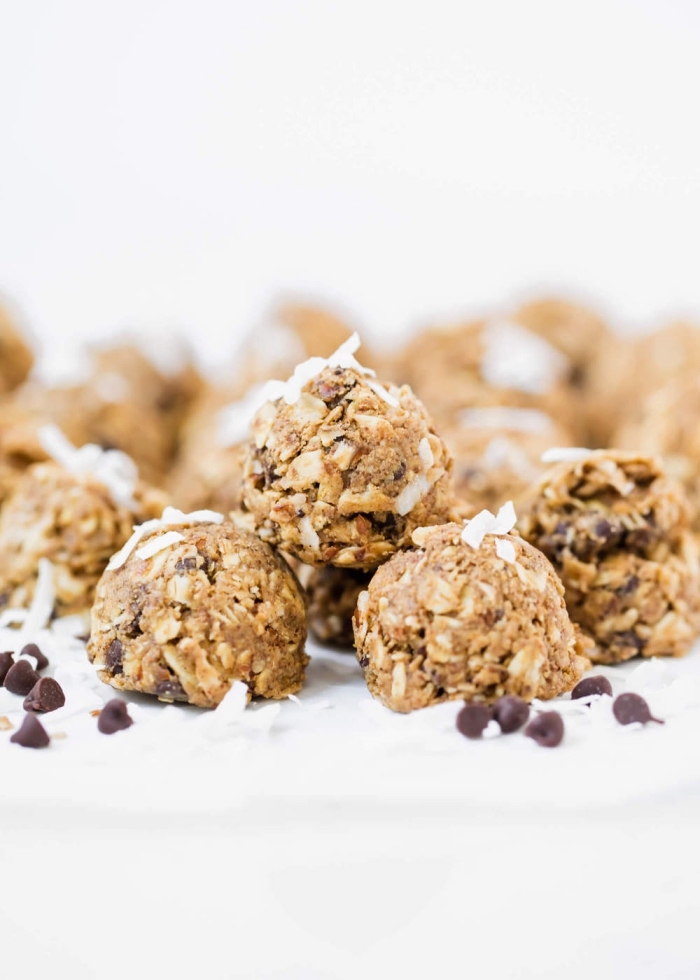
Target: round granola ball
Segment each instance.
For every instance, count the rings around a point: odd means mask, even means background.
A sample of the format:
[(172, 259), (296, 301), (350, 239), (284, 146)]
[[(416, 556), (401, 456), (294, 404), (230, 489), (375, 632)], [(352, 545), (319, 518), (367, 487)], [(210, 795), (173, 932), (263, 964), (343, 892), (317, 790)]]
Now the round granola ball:
[(367, 588), (373, 573), (355, 569), (336, 568), (332, 566), (316, 567), (302, 565), (296, 572), (306, 593), (308, 606), (307, 611), (309, 630), (318, 641), (340, 649), (352, 649), (354, 645), (353, 616), (355, 612), (359, 595)]
[(572, 384), (573, 366), (566, 356), (546, 341), (516, 322), (498, 320), (478, 320), (456, 326), (430, 329), (420, 334), (408, 344), (395, 363), (394, 376), (397, 381), (408, 383), (440, 423), (452, 423), (461, 409), (504, 405), (539, 409), (573, 427), (580, 423), (577, 406), (579, 396)]
[(498, 537), (489, 533), (475, 549), (463, 540), (463, 525), (452, 523), (434, 528), (420, 529), (414, 536), (417, 548), (397, 554), (379, 569), (359, 599), (354, 621), (357, 656), (370, 692), (392, 710), (406, 712), (455, 698), (489, 703), (508, 693), (527, 699), (551, 698), (574, 687), (588, 663), (583, 653), (585, 646), (567, 613), (561, 584), (545, 556), (517, 536)]
[(599, 663), (617, 663), (637, 656), (683, 656), (700, 632), (700, 567), (694, 538), (690, 531), (690, 508), (682, 487), (667, 476), (659, 460), (630, 452), (602, 450), (554, 465), (521, 504), (520, 533), (550, 559), (565, 586), (567, 607), (572, 618), (597, 644), (590, 658)]
[(412, 531), (419, 526), (442, 523), (449, 518), (452, 496), (450, 477), (451, 458), (424, 407), (408, 387), (385, 389), (354, 368), (327, 366), (305, 383), (290, 404), (283, 397), (262, 407), (253, 420), (253, 438), (247, 446), (243, 479), (243, 500), (260, 536), (308, 564), (372, 569), (410, 541)]
[(84, 613), (92, 604), (96, 586), (110, 558), (131, 536), (133, 523), (154, 517), (162, 512), (164, 502), (161, 494), (142, 485), (134, 493), (134, 508), (116, 502), (107, 486), (89, 474), (76, 475), (55, 462), (33, 464), (22, 475), (0, 513), (0, 598), (3, 606), (27, 607), (33, 597), (41, 558), (48, 559), (53, 565), (56, 614)]
[(458, 417), (457, 423), (441, 431), (454, 459), (453, 477), (456, 497), (471, 505), (474, 514), (482, 509), (496, 510), (507, 500), (517, 501), (521, 494), (546, 471), (547, 466), (541, 462), (542, 453), (554, 446), (571, 446), (573, 438), (569, 431), (550, 417), (536, 409), (502, 407), (465, 409)]
[(545, 339), (568, 357), (574, 369), (573, 382), (580, 386), (585, 385), (589, 367), (597, 349), (606, 343), (609, 337), (609, 328), (596, 312), (580, 304), (554, 297), (545, 297), (522, 304), (514, 314), (514, 320)]
[(693, 508), (693, 524), (696, 530), (700, 530), (700, 425), (700, 374), (692, 372), (676, 379), (651, 392), (644, 400), (631, 418), (619, 428), (612, 440), (616, 447), (662, 457), (668, 475), (683, 484)]
[(181, 538), (147, 557), (139, 555), (166, 530), (158, 528), (142, 539), (121, 567), (106, 571), (100, 581), (93, 609), (88, 654), (91, 661), (104, 666), (100, 677), (115, 688), (151, 694), (168, 701), (184, 701), (206, 708), (219, 704), (235, 680), (247, 683), (251, 697), (282, 698), (301, 689), (308, 659), (304, 651), (306, 624), (304, 597), (294, 575), (284, 561), (255, 536), (228, 524), (199, 523), (177, 527)]
[(34, 355), (16, 325), (8, 310), (0, 303), (0, 394), (12, 391), (25, 380), (30, 372), (34, 362)]

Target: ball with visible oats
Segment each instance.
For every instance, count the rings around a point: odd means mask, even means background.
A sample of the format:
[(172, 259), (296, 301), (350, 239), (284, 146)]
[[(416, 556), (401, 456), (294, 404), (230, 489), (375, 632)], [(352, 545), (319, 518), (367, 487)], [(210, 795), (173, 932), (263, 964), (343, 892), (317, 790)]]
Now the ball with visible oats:
[(24, 381), (31, 371), (34, 361), (33, 353), (9, 312), (4, 306), (0, 304), (0, 395), (12, 391)]
[(307, 615), (310, 632), (321, 642), (342, 649), (352, 650), (354, 644), (353, 619), (360, 593), (366, 590), (373, 573), (355, 569), (338, 568), (333, 566), (317, 567), (300, 565), (297, 574), (306, 593), (308, 605)]
[(686, 653), (700, 632), (700, 569), (696, 544), (690, 529), (690, 506), (681, 486), (667, 476), (660, 461), (632, 452), (602, 450), (559, 461), (531, 490), (526, 500), (521, 501), (520, 533), (551, 560), (565, 587), (567, 606), (572, 619), (596, 642), (591, 657), (597, 663), (616, 663), (637, 656), (680, 656)]
[(452, 523), (414, 533), (416, 548), (395, 555), (376, 572), (367, 590), (360, 595), (354, 621), (357, 656), (370, 692), (392, 710), (407, 712), (447, 700), (460, 699), (489, 703), (508, 693), (525, 699), (550, 698), (572, 689), (588, 664), (585, 654), (586, 643), (568, 617), (563, 597), (563, 589), (549, 562), (535, 548), (514, 535), (486, 534), (475, 548), (464, 540), (464, 525)]
[(413, 530), (418, 526), (443, 523), (452, 512), (451, 457), (422, 404), (408, 387), (387, 389), (372, 379), (346, 348), (327, 360), (313, 359), (298, 367), (293, 378), (255, 415), (252, 440), (248, 444), (243, 475), (243, 501), (261, 537), (308, 564), (372, 569), (409, 542)]
[(92, 604), (96, 586), (110, 558), (131, 536), (133, 523), (161, 514), (164, 503), (161, 493), (135, 483), (132, 501), (116, 500), (109, 486), (90, 472), (75, 473), (54, 461), (31, 465), (19, 479), (0, 513), (0, 594), (4, 606), (26, 607), (32, 599), (38, 575), (40, 558), (48, 559), (52, 563), (56, 614), (86, 613)]
[(203, 707), (216, 707), (236, 680), (246, 682), (251, 696), (282, 698), (301, 689), (308, 659), (304, 651), (306, 632), (305, 602), (299, 584), (286, 563), (254, 535), (226, 523), (200, 523), (151, 529), (117, 567), (107, 569), (100, 581), (93, 609), (88, 654), (91, 661), (103, 667), (101, 678), (115, 688), (151, 694), (168, 701), (184, 701)]
[(396, 380), (409, 384), (440, 423), (452, 424), (458, 412), (466, 408), (481, 408), (504, 406), (539, 409), (575, 429), (579, 424), (578, 411), (579, 396), (572, 386), (573, 365), (563, 353), (518, 323), (500, 320), (478, 320), (450, 327), (428, 329), (414, 338), (398, 356), (392, 370)]
[(693, 527), (700, 531), (700, 424), (700, 373), (692, 371), (652, 391), (637, 409), (617, 431), (613, 438), (613, 444), (618, 448), (641, 452), (661, 457), (669, 475), (683, 484), (693, 508)]
[(572, 445), (572, 435), (567, 429), (539, 410), (503, 406), (499, 407), (467, 409), (460, 413), (455, 424), (440, 431), (454, 458), (454, 482), (456, 497), (472, 506), (472, 514), (484, 508), (495, 510), (508, 500), (518, 501), (519, 496), (546, 471), (547, 467), (541, 460), (542, 454), (551, 447)]

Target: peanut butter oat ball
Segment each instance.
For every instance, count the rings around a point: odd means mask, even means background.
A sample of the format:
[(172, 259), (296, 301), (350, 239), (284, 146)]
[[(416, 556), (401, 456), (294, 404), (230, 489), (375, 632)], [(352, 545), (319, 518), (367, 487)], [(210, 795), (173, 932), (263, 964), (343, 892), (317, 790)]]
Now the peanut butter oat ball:
[(519, 307), (513, 316), (514, 320), (545, 339), (568, 357), (574, 369), (573, 381), (581, 386), (585, 385), (588, 369), (597, 349), (605, 344), (609, 338), (609, 329), (597, 313), (583, 305), (555, 297), (544, 297), (526, 303)]
[(510, 321), (494, 320), (479, 320), (452, 327), (426, 330), (409, 343), (395, 364), (394, 373), (396, 380), (409, 384), (440, 423), (453, 423), (458, 412), (463, 409), (504, 405), (538, 409), (576, 427), (578, 395), (571, 383), (574, 367), (559, 350), (521, 325)]
[(355, 569), (338, 568), (331, 566), (321, 568), (301, 565), (296, 572), (306, 593), (308, 606), (307, 613), (309, 629), (318, 641), (342, 649), (352, 649), (354, 645), (353, 618), (359, 595), (367, 588), (373, 573)]
[(588, 663), (582, 653), (585, 646), (567, 614), (561, 584), (545, 556), (516, 536), (487, 534), (476, 548), (463, 540), (464, 526), (454, 523), (416, 531), (414, 538), (417, 548), (395, 555), (377, 571), (359, 600), (354, 622), (357, 656), (370, 692), (392, 710), (406, 712), (455, 698), (489, 703), (508, 693), (526, 699), (551, 698), (574, 687)]
[(108, 487), (89, 473), (74, 474), (54, 461), (31, 465), (22, 476), (0, 512), (0, 594), (4, 606), (17, 607), (28, 606), (33, 596), (41, 558), (52, 562), (56, 615), (85, 612), (92, 604), (95, 588), (110, 558), (130, 537), (134, 523), (162, 512), (163, 502), (161, 495), (143, 486), (136, 488), (131, 506), (116, 501)]
[(450, 478), (451, 458), (425, 409), (408, 387), (386, 389), (363, 374), (363, 369), (322, 362), (309, 381), (302, 375), (296, 389), (266, 404), (254, 417), (252, 441), (248, 444), (244, 466), (243, 500), (261, 537), (308, 564), (371, 569), (408, 543), (415, 527), (447, 521), (452, 498)]
[(93, 610), (88, 655), (92, 662), (103, 665), (102, 679), (117, 689), (148, 693), (170, 701), (185, 701), (203, 707), (216, 707), (236, 680), (247, 683), (251, 696), (282, 698), (301, 689), (308, 658), (304, 652), (306, 633), (305, 605), (301, 590), (288, 565), (257, 537), (225, 522), (177, 526), (178, 539), (158, 550), (158, 539), (173, 533), (160, 528), (143, 537), (121, 566), (106, 571), (100, 581)]
[(546, 471), (547, 467), (541, 460), (542, 454), (552, 446), (571, 446), (573, 438), (569, 431), (550, 417), (536, 409), (502, 407), (467, 409), (460, 413), (455, 424), (441, 431), (454, 459), (453, 479), (457, 498), (471, 505), (473, 514), (484, 508), (496, 511), (506, 500), (513, 500), (516, 504), (521, 494)]
[(0, 303), (0, 394), (12, 391), (25, 380), (30, 372), (34, 362), (33, 354), (7, 309)]
[(616, 663), (637, 656), (680, 656), (686, 653), (700, 631), (700, 576), (697, 551), (690, 527), (690, 507), (681, 486), (667, 477), (660, 461), (631, 452), (602, 450), (560, 462), (549, 471), (521, 503), (520, 533), (550, 559), (565, 586), (567, 607), (572, 618), (597, 644), (590, 658), (599, 663)]
[(618, 430), (612, 439), (616, 447), (662, 457), (668, 475), (683, 484), (693, 509), (693, 527), (700, 531), (700, 402), (700, 373), (695, 371), (681, 376), (653, 391), (648, 395), (634, 413)]

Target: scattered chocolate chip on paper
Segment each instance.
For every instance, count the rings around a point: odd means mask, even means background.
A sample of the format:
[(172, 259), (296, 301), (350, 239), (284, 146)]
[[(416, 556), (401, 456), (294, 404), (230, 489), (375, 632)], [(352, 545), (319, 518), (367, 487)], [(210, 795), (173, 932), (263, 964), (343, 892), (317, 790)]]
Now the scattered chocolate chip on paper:
[(605, 695), (612, 696), (613, 692), (611, 682), (606, 678), (602, 674), (582, 679), (572, 690), (571, 695), (571, 700), (586, 698), (595, 695)]
[(539, 713), (526, 727), (524, 734), (542, 746), (547, 747), (556, 747), (562, 742), (564, 735), (564, 723), (560, 713), (553, 711)]
[(25, 710), (30, 711), (46, 713), (56, 710), (65, 704), (65, 695), (59, 683), (51, 677), (45, 677), (39, 679), (25, 699), (23, 706)]
[(618, 695), (613, 704), (613, 713), (616, 719), (620, 724), (625, 725), (636, 723), (646, 724), (651, 721), (660, 724), (664, 724), (663, 720), (653, 717), (646, 701), (640, 695), (630, 692)]
[(24, 660), (20, 659), (9, 669), (5, 677), (5, 681), (4, 685), (7, 690), (14, 694), (25, 696), (29, 693), (40, 678), (38, 674), (32, 667), (28, 660)]
[(466, 737), (472, 739), (477, 739), (481, 737), (489, 722), (493, 716), (491, 708), (485, 705), (476, 703), (466, 703), (457, 715), (456, 726), (459, 732)]
[(510, 734), (520, 729), (529, 718), (530, 706), (522, 699), (513, 695), (506, 695), (497, 700), (493, 707), (493, 716), (504, 734)]
[(27, 714), (24, 719), (19, 729), (11, 736), (10, 741), (21, 746), (29, 748), (40, 748), (47, 747), (50, 743), (50, 739), (48, 734), (39, 720), (32, 714)]
[(49, 660), (36, 643), (29, 643), (24, 646), (20, 652), (20, 657), (31, 657), (35, 659), (36, 663), (35, 669), (38, 671), (42, 670), (49, 666)]
[(134, 723), (130, 716), (129, 716), (126, 703), (119, 699), (113, 699), (106, 703), (99, 715), (97, 724), (98, 730), (104, 734), (111, 734), (129, 727)]

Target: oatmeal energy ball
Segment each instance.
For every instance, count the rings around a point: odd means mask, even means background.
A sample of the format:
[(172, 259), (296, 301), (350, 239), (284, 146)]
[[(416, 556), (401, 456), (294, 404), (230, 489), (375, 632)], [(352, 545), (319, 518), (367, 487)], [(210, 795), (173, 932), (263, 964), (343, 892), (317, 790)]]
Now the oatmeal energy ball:
[(423, 406), (407, 387), (385, 389), (352, 356), (360, 342), (356, 335), (328, 359), (313, 358), (299, 366), (287, 384), (276, 382), (271, 399), (256, 414), (244, 465), (243, 501), (261, 537), (308, 564), (371, 569), (411, 541), (411, 532), (418, 526), (442, 523), (449, 518), (452, 495), (450, 481), (451, 458)]
[(536, 409), (497, 406), (489, 408), (464, 409), (458, 416), (455, 424), (440, 431), (454, 458), (454, 485), (457, 498), (471, 505), (473, 514), (484, 508), (496, 511), (506, 500), (513, 500), (517, 505), (518, 497), (548, 469), (541, 461), (542, 453), (553, 446), (566, 446), (572, 443), (572, 433), (544, 413)]
[(102, 679), (117, 689), (143, 692), (170, 701), (185, 701), (203, 707), (216, 707), (236, 680), (247, 683), (251, 696), (282, 698), (301, 689), (308, 658), (304, 652), (306, 633), (305, 604), (299, 585), (287, 564), (257, 537), (223, 521), (222, 515), (204, 511), (188, 515), (167, 509), (161, 522), (151, 522), (137, 531), (124, 550), (113, 559), (98, 585), (87, 652), (91, 661), (103, 666)]
[(309, 629), (318, 641), (340, 648), (351, 650), (354, 645), (353, 618), (357, 605), (358, 597), (368, 586), (373, 573), (355, 569), (338, 568), (333, 566), (317, 567), (300, 565), (297, 574), (306, 592), (308, 605), (307, 613)]
[(36, 463), (26, 470), (0, 512), (0, 594), (4, 606), (27, 607), (33, 597), (41, 558), (52, 562), (56, 614), (85, 613), (92, 604), (95, 588), (111, 556), (131, 535), (133, 523), (162, 511), (163, 501), (160, 494), (138, 483), (134, 464), (120, 453), (104, 452), (94, 445), (76, 451), (69, 445), (63, 462)]
[(527, 699), (553, 697), (574, 687), (587, 665), (582, 639), (568, 617), (561, 584), (545, 557), (525, 541), (507, 533), (516, 519), (512, 505), (503, 507), (496, 518), (485, 510), (465, 526), (453, 523), (414, 532), (415, 549), (396, 554), (376, 572), (367, 590), (360, 596), (354, 621), (357, 655), (370, 692), (392, 710), (406, 712), (456, 698), (489, 703), (508, 693)]
[(522, 535), (550, 559), (565, 586), (567, 606), (572, 619), (597, 643), (591, 659), (600, 663), (616, 663), (637, 656), (684, 655), (700, 631), (700, 569), (695, 541), (689, 529), (689, 506), (681, 486), (667, 477), (660, 461), (631, 452), (564, 450), (568, 457), (551, 468), (523, 502), (518, 527)]
[(0, 394), (12, 391), (27, 377), (33, 365), (34, 357), (28, 345), (15, 324), (8, 310), (0, 303)]

